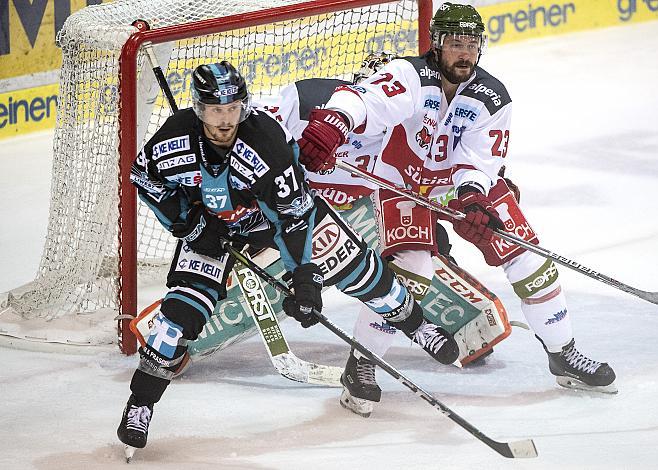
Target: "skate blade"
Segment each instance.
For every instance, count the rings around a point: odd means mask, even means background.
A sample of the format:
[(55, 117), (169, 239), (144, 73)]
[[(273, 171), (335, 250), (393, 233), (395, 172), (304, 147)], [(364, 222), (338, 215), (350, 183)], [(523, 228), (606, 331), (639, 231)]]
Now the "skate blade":
[(565, 388), (609, 394), (614, 394), (618, 393), (618, 389), (614, 383), (606, 386), (594, 386), (588, 385), (581, 381), (577, 379), (569, 377), (561, 376), (557, 376), (556, 381), (559, 385)]
[(362, 399), (353, 397), (344, 389), (340, 399), (340, 403), (343, 408), (347, 409), (360, 416), (367, 418), (371, 415), (374, 407), (372, 401)]
[(124, 450), (126, 461), (126, 463), (130, 463), (135, 453), (136, 449), (137, 448), (127, 445), (125, 445)]

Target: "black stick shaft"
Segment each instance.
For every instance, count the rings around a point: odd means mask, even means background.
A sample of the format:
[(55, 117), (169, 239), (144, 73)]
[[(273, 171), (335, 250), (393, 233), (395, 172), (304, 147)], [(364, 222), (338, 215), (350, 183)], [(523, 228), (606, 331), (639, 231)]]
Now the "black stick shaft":
[[(478, 429), (408, 378), (384, 360), (372, 352), (355, 339), (351, 337), (327, 318), (326, 316), (314, 309), (313, 312), (322, 324), (344, 341), (362, 353), (370, 360), (421, 398), (475, 437), (500, 454), (508, 458), (523, 457), (537, 457), (536, 448), (532, 440), (526, 440), (510, 443), (498, 442), (488, 437)], [(229, 241), (222, 240), (223, 247), (234, 257), (248, 267), (260, 277), (285, 296), (291, 296), (292, 292), (290, 289), (236, 249), (232, 247)]]
[[(539, 246), (528, 242), (504, 230), (493, 229), (497, 236), (507, 241), (545, 258), (550, 259), (559, 264), (589, 277), (647, 301), (658, 305), (658, 292), (650, 292), (635, 288), (596, 271), (570, 259)], [(343, 161), (337, 160), (336, 166), (350, 173), (403, 196), (407, 197), (422, 206), (455, 219), (462, 219), (466, 216), (458, 211), (445, 207), (430, 199), (405, 188), (399, 187), (373, 174), (355, 167)]]

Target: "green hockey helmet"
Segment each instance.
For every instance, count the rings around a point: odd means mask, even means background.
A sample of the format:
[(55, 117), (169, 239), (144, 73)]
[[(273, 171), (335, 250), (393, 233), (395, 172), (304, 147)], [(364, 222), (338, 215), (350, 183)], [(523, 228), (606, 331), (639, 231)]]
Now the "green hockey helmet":
[(485, 26), (482, 18), (475, 8), (469, 5), (456, 4), (445, 1), (437, 10), (430, 24), (430, 33), (432, 45), (435, 49), (440, 50), (447, 34), (474, 36), (479, 38), (479, 52), (482, 53), (486, 46), (487, 38), (485, 32)]

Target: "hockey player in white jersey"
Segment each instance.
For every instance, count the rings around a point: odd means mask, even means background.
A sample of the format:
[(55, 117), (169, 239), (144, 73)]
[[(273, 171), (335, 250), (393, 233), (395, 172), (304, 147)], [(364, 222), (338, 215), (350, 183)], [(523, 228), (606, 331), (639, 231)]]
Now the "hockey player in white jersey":
[[(354, 76), (352, 82), (340, 79), (318, 78), (299, 80), (285, 87), (279, 95), (266, 98), (260, 103), (269, 111), (289, 130), (295, 139), (299, 140), (308, 123), (308, 116), (313, 109), (324, 107), (336, 88), (345, 85), (357, 84), (397, 57), (389, 52), (370, 53), (364, 60), (360, 69)], [(335, 171), (318, 173), (308, 172), (306, 176), (310, 186), (320, 194), (335, 208), (339, 210), (350, 209), (355, 201), (364, 196), (368, 196), (378, 187), (373, 184), (336, 167)], [(371, 136), (349, 134), (346, 142), (337, 149), (336, 156), (356, 167), (369, 172), (373, 171), (379, 153), (381, 149), (384, 132)]]
[[(538, 243), (537, 237), (522, 213), (512, 193), (498, 174), (507, 153), (510, 133), (511, 99), (502, 83), (477, 65), (486, 44), (483, 20), (472, 6), (444, 3), (436, 11), (430, 29), (432, 48), (422, 56), (395, 60), (358, 86), (340, 86), (322, 110), (313, 111), (300, 141), (301, 161), (310, 171), (330, 170), (335, 163), (335, 151), (344, 141), (349, 131), (366, 136), (378, 135), (388, 128), (375, 172), (388, 180), (429, 196), (467, 214), (466, 220), (452, 222), (456, 232), (481, 250), (488, 264), (502, 267), (520, 300), (523, 313), (548, 355), (549, 369), (561, 386), (615, 393), (615, 375), (610, 365), (589, 359), (575, 348), (570, 317), (555, 265), (550, 261), (494, 237), (492, 227), (504, 228), (533, 243)], [(415, 243), (419, 251), (430, 246), (431, 216), (421, 208), (408, 206), (407, 221), (419, 226), (416, 237), (386, 237), (387, 249), (397, 249), (404, 244)], [(385, 224), (402, 218), (400, 202), (390, 195), (382, 194), (380, 208)], [(386, 234), (405, 233), (392, 226)]]
[[(279, 96), (265, 98), (265, 107), (288, 129), (296, 139), (300, 138), (308, 123), (308, 117), (313, 109), (323, 108), (337, 87), (345, 85), (356, 85), (373, 74), (397, 57), (388, 51), (368, 54), (351, 82), (337, 79), (316, 78), (300, 80), (284, 88)], [(375, 381), (375, 368), (373, 363), (356, 351), (351, 351), (342, 379), (344, 387), (340, 403), (361, 416), (369, 416), (373, 408), (373, 403), (381, 400), (381, 390)], [(315, 173), (310, 172), (306, 175), (310, 186), (325, 197), (337, 210), (350, 210), (356, 200), (373, 192), (377, 186), (336, 167), (335, 171)], [(421, 302), (428, 292), (434, 273), (430, 250), (405, 250), (405, 244), (387, 252), (388, 265), (406, 285), (417, 301)], [(360, 312), (354, 330), (355, 338), (378, 355), (383, 356), (392, 345), (397, 329), (380, 318), (377, 314), (365, 306)], [(374, 171), (386, 131), (373, 135), (349, 134), (346, 142), (336, 150), (336, 156), (347, 163), (369, 172)], [(450, 247), (447, 234), (442, 226), (437, 224), (438, 252), (448, 258)], [(380, 245), (384, 235), (380, 233)]]

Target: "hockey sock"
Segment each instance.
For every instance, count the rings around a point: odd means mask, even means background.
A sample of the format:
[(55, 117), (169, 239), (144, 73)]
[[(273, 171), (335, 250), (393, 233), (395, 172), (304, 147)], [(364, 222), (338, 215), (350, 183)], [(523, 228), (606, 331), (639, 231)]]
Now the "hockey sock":
[(565, 297), (561, 290), (560, 286), (556, 290), (538, 299), (532, 298), (523, 299), (521, 308), (528, 323), (537, 336), (541, 338), (549, 352), (560, 352), (563, 346), (567, 345), (573, 337), (571, 321), (569, 316)]

